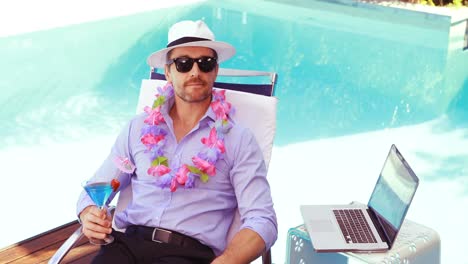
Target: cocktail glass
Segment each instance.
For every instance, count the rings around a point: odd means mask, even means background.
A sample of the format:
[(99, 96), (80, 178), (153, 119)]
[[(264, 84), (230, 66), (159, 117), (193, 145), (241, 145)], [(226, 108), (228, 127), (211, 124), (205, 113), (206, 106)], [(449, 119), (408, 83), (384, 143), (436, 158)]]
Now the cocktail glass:
[[(106, 203), (113, 191), (113, 189), (110, 181), (108, 182), (102, 181), (96, 180), (98, 181), (86, 181), (82, 184), (84, 188), (90, 197), (99, 209), (107, 212)], [(90, 243), (96, 245), (106, 245), (112, 243), (114, 240), (114, 236), (108, 235), (103, 239), (90, 238)]]

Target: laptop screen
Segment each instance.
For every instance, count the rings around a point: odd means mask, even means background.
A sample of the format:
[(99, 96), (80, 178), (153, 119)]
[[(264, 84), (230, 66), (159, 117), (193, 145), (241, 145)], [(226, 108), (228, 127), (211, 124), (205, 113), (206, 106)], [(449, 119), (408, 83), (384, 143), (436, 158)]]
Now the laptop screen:
[(389, 246), (391, 247), (402, 224), (418, 185), (419, 180), (396, 147), (393, 144), (389, 153), (379, 177), (377, 183), (369, 201), (368, 206), (375, 214), (389, 240)]

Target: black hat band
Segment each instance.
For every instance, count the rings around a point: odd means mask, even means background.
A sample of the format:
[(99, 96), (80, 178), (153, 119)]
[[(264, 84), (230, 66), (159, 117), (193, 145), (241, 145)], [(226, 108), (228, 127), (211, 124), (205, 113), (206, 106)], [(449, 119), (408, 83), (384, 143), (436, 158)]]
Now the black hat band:
[(178, 45), (190, 42), (203, 41), (211, 41), (213, 40), (203, 38), (193, 37), (183, 37), (173, 41), (167, 45), (167, 48)]

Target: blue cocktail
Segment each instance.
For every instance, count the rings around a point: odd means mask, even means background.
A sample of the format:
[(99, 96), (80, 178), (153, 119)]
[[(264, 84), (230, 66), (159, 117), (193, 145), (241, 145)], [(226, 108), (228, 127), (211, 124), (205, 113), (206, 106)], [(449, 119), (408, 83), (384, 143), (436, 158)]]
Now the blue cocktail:
[(110, 183), (101, 182), (97, 182), (95, 183), (89, 183), (84, 186), (84, 188), (93, 201), (98, 207), (103, 208), (111, 194), (113, 190)]
[[(110, 182), (95, 181), (97, 182), (88, 181), (82, 184), (87, 193), (93, 201), (101, 210), (105, 210), (106, 203), (110, 196), (114, 190)], [(96, 245), (106, 245), (113, 242), (114, 238), (110, 235), (108, 235), (103, 239), (99, 239), (91, 238), (89, 243)]]

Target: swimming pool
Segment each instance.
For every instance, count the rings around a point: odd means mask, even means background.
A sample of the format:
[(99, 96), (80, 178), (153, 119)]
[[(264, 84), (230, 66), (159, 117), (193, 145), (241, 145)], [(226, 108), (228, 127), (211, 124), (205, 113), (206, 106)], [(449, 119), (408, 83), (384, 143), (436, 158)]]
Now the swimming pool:
[[(468, 220), (468, 213), (462, 212), (448, 226), (441, 212), (434, 216), (434, 207), (447, 214), (457, 207), (468, 208), (468, 174), (465, 167), (468, 163), (467, 116), (468, 91), (467, 52), (449, 48), (449, 32), (439, 26), (438, 18), (427, 18), (425, 24), (411, 17), (398, 24), (384, 19), (372, 19), (299, 5), (294, 6), (273, 1), (260, 1), (254, 6), (242, 2), (233, 4), (208, 2), (164, 10), (156, 10), (140, 14), (8, 37), (0, 39), (0, 70), (0, 106), (0, 158), (4, 163), (4, 180), (1, 201), (15, 201), (5, 204), (4, 211), (14, 211), (18, 218), (2, 219), (2, 228), (21, 225), (25, 227), (8, 236), (1, 244), (6, 245), (72, 220), (81, 180), (91, 175), (108, 152), (120, 127), (134, 113), (141, 79), (148, 77), (148, 68), (145, 61), (148, 54), (165, 45), (168, 26), (182, 19), (204, 19), (212, 28), (218, 39), (232, 43), (238, 50), (237, 56), (221, 66), (279, 72), (276, 95), (280, 100), (278, 115), (278, 130), (269, 174), (280, 224), (280, 236), (273, 250), (273, 260), (283, 262), (287, 228), (300, 224), (298, 205), (306, 203), (349, 202), (352, 198), (366, 203), (391, 143), (396, 143), (422, 180), (408, 217), (435, 229), (440, 233), (444, 244), (442, 259), (447, 263), (463, 258), (461, 240), (455, 227)], [(29, 215), (51, 215), (50, 220), (33, 222), (20, 220)], [(29, 214), (24, 214), (19, 208), (27, 208)], [(364, 183), (356, 187), (354, 181)]]

